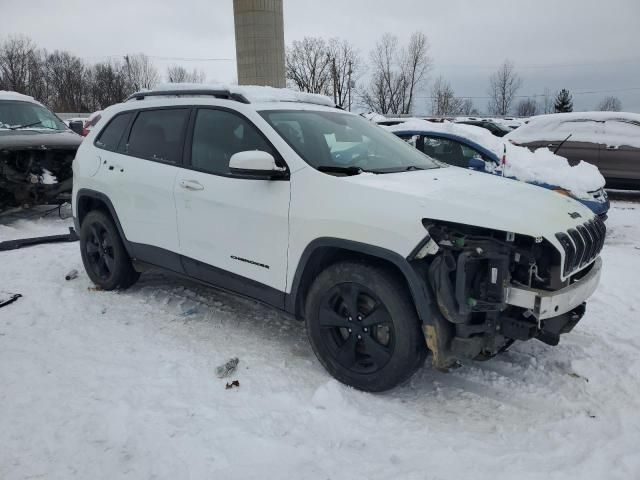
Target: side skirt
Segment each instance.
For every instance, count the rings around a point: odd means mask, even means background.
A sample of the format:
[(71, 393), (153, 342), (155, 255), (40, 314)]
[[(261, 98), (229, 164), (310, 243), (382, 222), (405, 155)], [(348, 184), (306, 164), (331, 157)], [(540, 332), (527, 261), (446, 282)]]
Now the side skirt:
[(151, 269), (156, 269), (212, 287), (257, 301), (284, 311), (288, 294), (258, 282), (179, 254), (157, 247), (143, 244), (128, 242), (130, 247), (135, 268), (140, 271)]

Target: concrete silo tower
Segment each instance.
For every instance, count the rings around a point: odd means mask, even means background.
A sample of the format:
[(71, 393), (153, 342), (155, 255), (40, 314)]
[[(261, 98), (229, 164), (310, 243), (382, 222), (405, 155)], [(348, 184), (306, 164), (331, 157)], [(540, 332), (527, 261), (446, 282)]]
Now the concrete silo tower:
[(285, 87), (285, 59), (283, 21), (283, 0), (233, 0), (238, 78), (238, 84), (243, 85), (263, 85), (277, 87)]

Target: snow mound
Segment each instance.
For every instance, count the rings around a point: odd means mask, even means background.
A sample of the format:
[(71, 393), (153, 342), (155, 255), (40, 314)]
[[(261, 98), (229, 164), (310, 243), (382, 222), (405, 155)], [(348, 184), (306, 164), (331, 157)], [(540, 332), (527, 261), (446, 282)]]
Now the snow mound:
[(370, 113), (365, 113), (361, 114), (362, 117), (369, 120), (373, 122), (380, 122), (388, 120), (385, 116), (375, 112), (368, 112)]
[(517, 143), (523, 143), (537, 141), (561, 141), (571, 134), (571, 140), (576, 141), (603, 144), (609, 146), (630, 146), (640, 148), (640, 114), (624, 112), (598, 112), (578, 112), (551, 114), (532, 117), (527, 124), (509, 133), (504, 137)]
[(225, 90), (245, 96), (251, 103), (290, 102), (308, 103), (327, 106), (334, 107), (335, 103), (328, 97), (324, 95), (301, 92), (285, 88), (277, 88), (265, 86), (241, 86), (221, 84), (170, 83), (158, 85), (154, 90)]
[(348, 399), (344, 394), (346, 387), (335, 380), (330, 380), (316, 389), (312, 397), (311, 402), (316, 408), (331, 409), (340, 409), (349, 405), (350, 403)]
[(528, 148), (517, 146), (505, 140), (510, 134), (502, 138), (494, 136), (486, 129), (470, 125), (445, 122), (439, 124), (418, 119), (412, 119), (403, 123), (387, 127), (383, 127), (392, 132), (413, 131), (420, 132), (445, 133), (465, 138), (492, 152), (501, 159), (506, 154), (505, 176), (514, 178), (526, 182), (544, 183), (550, 185), (557, 186), (570, 191), (579, 198), (589, 198), (588, 192), (599, 190), (605, 185), (605, 180), (597, 168), (593, 165), (583, 161), (574, 166), (570, 165), (566, 158), (555, 154), (546, 148), (541, 148), (532, 153)]

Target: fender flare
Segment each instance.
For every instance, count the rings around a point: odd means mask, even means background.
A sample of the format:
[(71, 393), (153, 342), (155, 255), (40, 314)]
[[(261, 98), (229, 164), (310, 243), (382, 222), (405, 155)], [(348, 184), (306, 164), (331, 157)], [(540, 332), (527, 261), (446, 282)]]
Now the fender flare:
[(321, 237), (310, 242), (303, 252), (298, 263), (292, 282), (292, 286), (286, 301), (286, 311), (297, 315), (301, 293), (301, 285), (306, 267), (313, 255), (318, 249), (327, 247), (339, 249), (380, 259), (389, 263), (396, 267), (407, 283), (419, 317), (423, 324), (430, 324), (434, 322), (436, 315), (440, 315), (428, 286), (426, 279), (422, 279), (406, 258), (395, 252), (381, 247), (345, 239), (330, 237)]
[[(129, 256), (133, 258), (132, 249), (129, 241), (127, 240), (115, 209), (111, 201), (108, 196), (101, 192), (83, 188), (77, 191), (74, 201), (77, 206), (82, 198), (91, 198), (102, 202), (106, 207), (115, 223), (124, 246)], [(74, 216), (74, 226), (79, 235), (81, 225), (80, 220), (77, 216)], [(80, 213), (76, 210), (78, 214)]]

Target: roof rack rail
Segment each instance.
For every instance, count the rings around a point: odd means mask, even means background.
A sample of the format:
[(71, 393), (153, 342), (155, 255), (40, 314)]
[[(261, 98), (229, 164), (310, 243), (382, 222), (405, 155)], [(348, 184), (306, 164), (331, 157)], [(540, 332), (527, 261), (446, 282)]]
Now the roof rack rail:
[(195, 95), (212, 96), (221, 99), (225, 99), (237, 101), (241, 103), (249, 104), (250, 102), (244, 95), (237, 93), (230, 92), (229, 90), (200, 89), (170, 89), (168, 90), (157, 90), (137, 92), (129, 96), (126, 100), (127, 101), (134, 99), (138, 100), (142, 100), (147, 97), (154, 96), (197, 96)]

